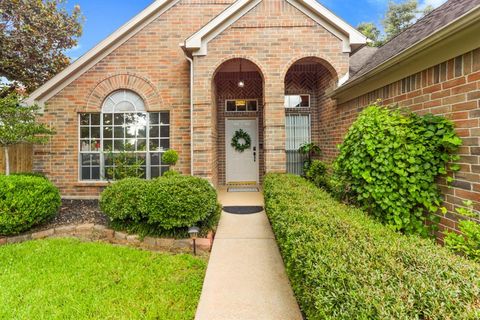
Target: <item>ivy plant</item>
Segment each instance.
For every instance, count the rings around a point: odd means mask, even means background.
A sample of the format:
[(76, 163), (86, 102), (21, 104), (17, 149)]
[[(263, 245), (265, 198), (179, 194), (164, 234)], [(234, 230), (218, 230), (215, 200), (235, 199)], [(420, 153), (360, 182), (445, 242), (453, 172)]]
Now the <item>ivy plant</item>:
[[(446, 247), (455, 252), (480, 263), (480, 223), (473, 220), (464, 219), (458, 222), (458, 228), (462, 234), (458, 234), (454, 232), (447, 232), (444, 240)], [(473, 218), (480, 222), (480, 213), (473, 210), (473, 201), (464, 201), (465, 208), (460, 207), (455, 210), (464, 217)]]
[(427, 224), (434, 227), (439, 220), (434, 214), (439, 210), (442, 202), (441, 194), (436, 183), (438, 176), (447, 176), (448, 170), (455, 171), (459, 170), (458, 165), (452, 164), (459, 158), (454, 154), (463, 141), (455, 133), (453, 123), (444, 117), (431, 115), (422, 116), (393, 107), (384, 107), (374, 104), (364, 110), (350, 128), (343, 143), (340, 147), (340, 154), (334, 164), (335, 174), (339, 181), (343, 181), (345, 190), (350, 190), (350, 195), (363, 209), (372, 214), (395, 230), (408, 234), (429, 235), (426, 219), (434, 223)]

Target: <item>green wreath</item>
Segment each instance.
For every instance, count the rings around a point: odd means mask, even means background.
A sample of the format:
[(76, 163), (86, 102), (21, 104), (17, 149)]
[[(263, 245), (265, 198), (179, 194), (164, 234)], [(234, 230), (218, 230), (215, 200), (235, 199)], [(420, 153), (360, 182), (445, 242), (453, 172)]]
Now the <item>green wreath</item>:
[[(251, 138), (249, 134), (242, 129), (238, 129), (235, 133), (232, 139), (231, 144), (231, 145), (236, 151), (243, 152), (251, 147)], [(241, 140), (245, 141), (243, 142), (245, 143), (240, 143)]]

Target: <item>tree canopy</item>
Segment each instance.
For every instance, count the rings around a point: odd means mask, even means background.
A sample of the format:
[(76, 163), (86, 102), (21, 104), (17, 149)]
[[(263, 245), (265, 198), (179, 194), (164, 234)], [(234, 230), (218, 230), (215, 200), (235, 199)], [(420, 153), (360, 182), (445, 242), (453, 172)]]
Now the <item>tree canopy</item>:
[(381, 32), (379, 27), (373, 22), (363, 22), (357, 26), (357, 29), (370, 39), (372, 40), (371, 46), (380, 46), (408, 28), (416, 22), (420, 18), (424, 16), (434, 9), (430, 5), (422, 9), (417, 0), (406, 0), (403, 2), (397, 3), (393, 1), (389, 1), (387, 10), (382, 21), (384, 33)]
[(77, 40), (82, 32), (82, 17), (79, 6), (75, 6), (71, 13), (65, 6), (67, 0), (0, 0), (0, 77), (6, 78), (11, 84), (12, 89), (16, 87), (23, 87), (28, 93), (34, 90), (70, 64), (70, 59), (65, 55), (65, 51), (77, 45)]

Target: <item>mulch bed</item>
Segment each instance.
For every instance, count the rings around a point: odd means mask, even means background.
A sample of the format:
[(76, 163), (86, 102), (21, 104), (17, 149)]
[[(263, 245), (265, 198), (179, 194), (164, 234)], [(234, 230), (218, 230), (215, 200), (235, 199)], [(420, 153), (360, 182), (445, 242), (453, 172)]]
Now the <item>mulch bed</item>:
[(62, 205), (56, 217), (36, 227), (29, 231), (40, 231), (67, 225), (76, 224), (87, 224), (91, 223), (95, 224), (99, 224), (107, 226), (109, 223), (109, 217), (100, 211), (98, 200), (62, 200)]

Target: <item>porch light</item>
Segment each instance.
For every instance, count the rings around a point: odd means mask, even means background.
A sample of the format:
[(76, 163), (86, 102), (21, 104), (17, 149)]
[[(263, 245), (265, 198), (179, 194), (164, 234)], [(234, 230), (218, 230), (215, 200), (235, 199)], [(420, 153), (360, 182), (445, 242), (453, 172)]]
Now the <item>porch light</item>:
[(242, 61), (240, 58), (240, 72), (239, 70), (240, 75), (240, 79), (238, 83), (238, 87), (240, 88), (244, 88), (245, 87), (245, 83), (242, 76)]
[(200, 231), (199, 227), (193, 226), (188, 229), (188, 234), (189, 232), (190, 237), (193, 241), (193, 252), (195, 256), (196, 254), (196, 240)]

